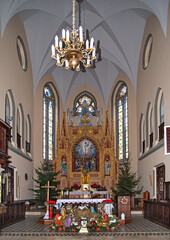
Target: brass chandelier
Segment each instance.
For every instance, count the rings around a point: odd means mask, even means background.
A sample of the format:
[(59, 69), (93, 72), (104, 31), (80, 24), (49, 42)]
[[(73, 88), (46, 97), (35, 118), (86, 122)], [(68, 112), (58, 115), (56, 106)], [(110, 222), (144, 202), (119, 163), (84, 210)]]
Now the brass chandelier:
[(62, 37), (60, 41), (59, 40), (57, 34), (55, 37), (55, 47), (53, 44), (51, 47), (52, 53), (51, 57), (55, 59), (57, 61), (56, 65), (59, 66), (63, 66), (66, 68), (64, 69), (69, 69), (69, 65), (70, 66), (77, 71), (80, 71), (80, 62), (82, 62), (85, 67), (90, 67), (93, 60), (96, 59), (95, 53), (94, 40), (93, 36), (89, 42), (88, 38), (84, 43), (83, 36), (83, 29), (81, 25), (77, 31), (75, 28), (75, 0), (73, 0), (72, 19), (73, 28), (71, 34), (67, 28), (66, 32), (65, 29), (62, 29)]

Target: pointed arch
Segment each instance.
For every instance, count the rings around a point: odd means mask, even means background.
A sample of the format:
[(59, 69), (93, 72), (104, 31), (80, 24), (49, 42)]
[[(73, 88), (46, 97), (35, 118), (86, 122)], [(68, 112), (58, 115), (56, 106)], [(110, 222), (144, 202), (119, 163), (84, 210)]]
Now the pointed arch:
[(57, 91), (55, 87), (52, 82), (49, 82), (45, 84), (43, 88), (43, 159), (47, 161), (52, 161), (55, 157), (55, 135), (56, 135), (55, 131), (56, 127), (55, 128), (55, 123), (58, 122), (60, 116), (59, 101), (59, 96)]
[(20, 103), (17, 109), (17, 147), (20, 148), (24, 149), (24, 113), (23, 108), (21, 103)]
[(164, 99), (163, 92), (161, 88), (158, 88), (155, 99), (155, 104), (154, 108), (155, 112), (155, 140), (160, 140), (164, 138)]
[(149, 145), (149, 147), (152, 147), (153, 143), (153, 134), (152, 119), (152, 114), (153, 110), (150, 101), (147, 106), (146, 115), (146, 149)]
[(12, 142), (15, 142), (15, 128), (16, 130), (15, 125), (15, 103), (13, 93), (11, 89), (9, 89), (6, 94), (5, 99), (5, 120), (12, 128)]
[(143, 144), (144, 140), (144, 121), (143, 112), (140, 117), (139, 130), (139, 143), (140, 153), (144, 153), (144, 142)]
[(91, 112), (92, 115), (96, 115), (97, 103), (95, 96), (91, 93), (87, 91), (82, 91), (84, 92), (79, 93), (74, 100), (73, 106), (74, 116), (78, 115), (82, 110), (82, 106), (84, 103), (86, 101), (88, 105), (88, 111)]
[(120, 163), (123, 163), (129, 156), (129, 145), (128, 138), (129, 140), (128, 131), (128, 88), (125, 82), (124, 82), (120, 84), (115, 96), (115, 100), (116, 120), (116, 133), (117, 141), (116, 139), (117, 147), (117, 158), (118, 158)]
[(29, 153), (31, 152), (31, 121), (29, 113), (27, 116), (26, 123), (26, 152)]

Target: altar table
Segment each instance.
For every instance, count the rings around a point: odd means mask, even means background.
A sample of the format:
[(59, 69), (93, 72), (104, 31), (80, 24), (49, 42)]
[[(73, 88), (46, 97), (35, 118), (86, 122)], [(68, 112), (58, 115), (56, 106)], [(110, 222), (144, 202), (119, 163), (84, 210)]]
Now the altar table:
[(93, 203), (101, 203), (105, 200), (107, 199), (105, 198), (97, 198), (91, 199), (92, 198), (88, 199), (58, 199), (56, 202), (55, 208), (56, 207), (58, 210), (63, 204), (80, 203), (84, 204)]

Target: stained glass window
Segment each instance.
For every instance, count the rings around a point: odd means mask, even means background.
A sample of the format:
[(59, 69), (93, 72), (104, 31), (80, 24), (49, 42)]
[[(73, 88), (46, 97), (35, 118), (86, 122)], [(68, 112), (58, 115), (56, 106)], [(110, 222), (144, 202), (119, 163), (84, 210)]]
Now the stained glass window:
[(43, 156), (44, 160), (52, 161), (54, 157), (54, 135), (55, 129), (54, 125), (55, 113), (55, 102), (54, 95), (51, 88), (48, 85), (44, 87), (43, 96)]
[(86, 114), (88, 112), (93, 115), (96, 115), (97, 105), (95, 97), (90, 93), (88, 92), (84, 92), (80, 94), (75, 98), (74, 105), (73, 110), (74, 108), (74, 115), (78, 115), (79, 113)]
[(119, 89), (116, 97), (116, 101), (117, 117), (117, 146), (118, 146), (117, 150), (117, 154), (119, 161), (123, 163), (123, 160), (126, 160), (128, 157), (128, 103), (127, 86), (124, 84), (122, 84)]

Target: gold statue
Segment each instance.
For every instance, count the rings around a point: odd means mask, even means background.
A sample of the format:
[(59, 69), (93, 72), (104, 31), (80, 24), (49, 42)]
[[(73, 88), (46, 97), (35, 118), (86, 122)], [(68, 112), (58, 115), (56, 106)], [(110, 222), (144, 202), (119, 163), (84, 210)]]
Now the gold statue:
[(83, 174), (83, 184), (88, 184), (88, 173), (87, 169), (81, 169), (81, 171)]

